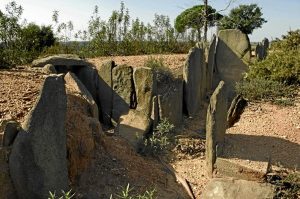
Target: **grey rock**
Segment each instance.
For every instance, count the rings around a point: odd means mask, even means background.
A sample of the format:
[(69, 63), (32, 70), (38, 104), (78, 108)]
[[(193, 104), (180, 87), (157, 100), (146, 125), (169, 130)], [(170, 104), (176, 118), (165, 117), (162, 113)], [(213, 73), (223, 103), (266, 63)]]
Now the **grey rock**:
[(85, 66), (86, 64), (86, 62), (79, 57), (79, 56), (71, 54), (57, 54), (59, 55), (54, 55), (42, 58), (37, 59), (32, 62), (32, 66), (35, 67), (43, 67), (48, 64), (51, 64), (56, 67), (63, 66), (67, 67), (74, 66)]
[(255, 182), (253, 181), (238, 180), (230, 179), (212, 179), (208, 184), (206, 187), (204, 192), (202, 193), (201, 198), (208, 199), (236, 199), (240, 198), (247, 199), (270, 199), (274, 198), (275, 194), (275, 190), (273, 186), (269, 184)]
[(107, 125), (111, 125), (111, 121), (112, 113), (113, 102), (112, 75), (112, 70), (115, 66), (115, 65), (114, 61), (110, 61), (108, 62), (101, 65), (103, 66), (97, 67), (98, 73), (100, 77), (99, 84), (99, 91), (100, 95), (99, 97), (101, 109), (102, 113), (101, 112), (103, 123)]
[(113, 104), (112, 117), (114, 121), (118, 122), (120, 117), (120, 116), (124, 115), (128, 113), (130, 108), (132, 108), (136, 105), (134, 105), (135, 99), (134, 100), (135, 95), (134, 91), (133, 74), (133, 70), (131, 66), (123, 65), (113, 68), (112, 72), (113, 86), (114, 95), (113, 93)]
[(233, 100), (228, 111), (227, 118), (227, 122), (228, 128), (232, 127), (235, 123), (239, 121), (240, 117), (244, 110), (247, 105), (247, 101), (240, 95), (237, 95)]
[(206, 127), (206, 159), (208, 174), (210, 176), (212, 176), (214, 168), (214, 165), (216, 161), (217, 155), (221, 154), (223, 149), (225, 135), (227, 123), (226, 119), (227, 113), (227, 95), (225, 85), (223, 81), (221, 81), (211, 97), (207, 112)]
[(19, 198), (30, 199), (34, 198), (39, 199), (43, 199), (48, 197), (49, 191), (58, 193), (62, 190), (69, 190), (68, 185), (69, 185), (67, 165), (66, 137), (65, 124), (67, 101), (63, 77), (62, 75), (56, 76), (53, 75), (46, 78), (37, 102), (23, 124), (24, 131), (19, 132), (13, 144), (11, 154), (9, 160), (9, 167), (12, 180)]

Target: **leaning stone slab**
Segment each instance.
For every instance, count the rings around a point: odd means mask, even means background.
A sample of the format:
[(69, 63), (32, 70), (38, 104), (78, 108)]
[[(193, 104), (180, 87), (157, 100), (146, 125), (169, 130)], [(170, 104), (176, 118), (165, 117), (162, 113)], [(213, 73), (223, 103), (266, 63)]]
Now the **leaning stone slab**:
[(77, 180), (84, 171), (89, 166), (91, 161), (94, 157), (95, 151), (95, 144), (97, 140), (100, 136), (102, 131), (101, 125), (98, 119), (98, 109), (97, 105), (89, 92), (76, 76), (75, 74), (71, 73), (67, 73), (65, 77), (67, 97), (66, 131), (67, 135), (68, 165), (69, 176), (71, 183), (76, 184)]
[(200, 198), (209, 199), (236, 199), (240, 198), (247, 199), (270, 199), (274, 198), (275, 194), (275, 190), (274, 186), (264, 183), (257, 183), (259, 182), (241, 180), (229, 179), (216, 178), (211, 180), (206, 187)]
[(9, 167), (12, 180), (19, 198), (30, 199), (34, 198), (39, 199), (43, 199), (49, 197), (49, 191), (58, 193), (62, 190), (69, 190), (68, 185), (69, 185), (67, 165), (66, 135), (65, 126), (65, 122), (67, 103), (63, 75), (53, 75), (46, 78), (39, 97), (34, 107), (27, 117), (23, 126), (24, 130), (19, 132), (13, 144), (11, 154), (9, 160)]
[(190, 51), (188, 55), (188, 57), (183, 69), (184, 87), (184, 100), (187, 112), (189, 116), (193, 116), (199, 112), (201, 107), (201, 102), (203, 98), (203, 90), (202, 92), (203, 87), (202, 82), (203, 84), (203, 76), (205, 64), (204, 57), (204, 53), (202, 49), (194, 47)]
[(113, 89), (114, 92), (113, 97), (113, 106), (112, 117), (114, 121), (118, 122), (120, 117), (120, 116), (124, 115), (128, 113), (130, 108), (133, 104), (134, 99), (134, 93), (133, 74), (133, 70), (131, 66), (123, 65), (120, 66), (114, 67), (112, 71)]
[(227, 95), (224, 82), (221, 81), (211, 97), (207, 112), (206, 127), (206, 159), (208, 175), (212, 177), (215, 162), (216, 162), (217, 155), (221, 154), (223, 149), (225, 133), (226, 132), (227, 120), (226, 121), (227, 115)]
[[(243, 74), (249, 70), (248, 64), (250, 60), (251, 52), (251, 48), (248, 36), (239, 30), (227, 29), (229, 30), (223, 30), (219, 31), (217, 44), (216, 49), (216, 64), (214, 78), (222, 80), (226, 83), (228, 95), (230, 102), (236, 94), (235, 91), (235, 83), (243, 79)], [(215, 85), (214, 84), (215, 88), (219, 82)]]
[(235, 123), (239, 121), (240, 117), (242, 114), (244, 110), (248, 103), (247, 102), (241, 95), (237, 95), (233, 100), (231, 104), (227, 114), (227, 118), (228, 128), (232, 127)]

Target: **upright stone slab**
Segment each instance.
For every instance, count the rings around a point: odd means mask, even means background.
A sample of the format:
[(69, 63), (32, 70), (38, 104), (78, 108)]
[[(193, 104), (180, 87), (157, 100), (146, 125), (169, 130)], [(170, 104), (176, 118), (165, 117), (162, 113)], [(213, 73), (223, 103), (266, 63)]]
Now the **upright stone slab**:
[(68, 184), (69, 185), (67, 165), (66, 137), (65, 122), (67, 103), (63, 75), (53, 75), (46, 78), (39, 97), (35, 106), (27, 117), (23, 126), (24, 130), (19, 132), (13, 144), (11, 154), (9, 160), (9, 167), (12, 180), (19, 198), (28, 199), (43, 199), (49, 197), (49, 191), (59, 193), (63, 190), (69, 190)]
[(208, 92), (212, 91), (213, 79), (213, 75), (215, 67), (215, 62), (216, 42), (216, 37), (214, 34), (214, 36), (211, 43), (210, 43), (208, 55), (207, 72), (207, 90)]
[(182, 126), (183, 114), (182, 109), (183, 111), (183, 82), (181, 78), (179, 78), (173, 80), (166, 85), (165, 84), (165, 89), (161, 90), (158, 91), (158, 99), (159, 115), (159, 119), (167, 118), (166, 119), (177, 128), (179, 128)]
[(143, 67), (135, 68), (133, 75), (134, 83), (136, 94), (137, 102), (136, 109), (129, 112), (129, 114), (122, 116), (120, 121), (119, 130), (120, 135), (125, 138), (135, 147), (142, 141), (145, 134), (148, 133), (152, 124), (151, 116), (152, 110), (152, 99), (156, 90), (156, 80), (153, 71), (149, 68)]
[(207, 112), (206, 129), (206, 157), (207, 169), (209, 176), (212, 176), (217, 155), (222, 153), (227, 123), (227, 94), (224, 82), (221, 81), (211, 97)]
[(203, 85), (200, 84), (203, 83), (203, 77), (204, 69), (203, 71), (204, 61), (204, 53), (202, 49), (194, 47), (190, 51), (188, 55), (188, 57), (183, 69), (184, 87), (184, 97), (185, 107), (189, 116), (193, 116), (197, 114), (200, 110), (201, 106), (201, 102), (203, 98), (203, 93), (202, 88), (203, 90)]
[(99, 123), (98, 109), (97, 105), (89, 92), (77, 77), (72, 73), (67, 73), (65, 77), (67, 97), (67, 104), (66, 127), (67, 139), (68, 161), (69, 162), (68, 167), (70, 182), (76, 184), (78, 178), (83, 172), (90, 164), (91, 160), (94, 158), (96, 138), (99, 138), (102, 131), (100, 121)]
[(133, 80), (133, 70), (131, 66), (123, 65), (113, 68), (112, 72), (113, 86), (114, 95), (113, 93), (113, 106), (112, 117), (114, 121), (118, 122), (120, 117), (121, 116), (127, 114), (129, 111), (130, 107), (132, 107), (135, 100)]
[[(98, 106), (100, 103), (100, 96), (106, 94), (104, 93), (99, 93), (99, 77), (98, 72), (96, 69), (89, 65), (87, 65), (87, 66), (79, 68), (79, 70), (77, 70), (74, 72), (78, 78), (83, 84), (89, 92), (96, 103)], [(101, 113), (101, 110), (99, 105), (98, 108), (98, 112)]]
[(103, 123), (107, 125), (111, 125), (111, 121), (113, 102), (113, 93), (112, 86), (113, 88), (112, 81), (112, 70), (115, 66), (115, 65), (114, 61), (110, 61), (103, 64), (99, 67), (97, 67), (98, 73), (100, 77), (99, 84), (99, 91), (100, 95), (99, 97), (102, 114), (101, 113), (102, 117)]
[[(243, 74), (249, 70), (248, 64), (250, 60), (251, 52), (251, 48), (248, 36), (239, 30), (227, 29), (229, 30), (223, 30), (219, 31), (217, 44), (216, 51), (216, 67), (214, 77), (225, 82), (227, 87), (228, 95), (230, 102), (235, 95), (235, 83), (243, 79)], [(218, 83), (213, 86), (217, 86)]]

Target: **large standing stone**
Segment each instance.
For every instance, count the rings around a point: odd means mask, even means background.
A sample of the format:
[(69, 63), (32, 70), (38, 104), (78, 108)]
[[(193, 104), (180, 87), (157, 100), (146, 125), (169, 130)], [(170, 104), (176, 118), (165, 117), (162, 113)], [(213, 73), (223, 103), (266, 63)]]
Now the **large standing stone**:
[(218, 155), (222, 153), (227, 123), (227, 96), (224, 82), (221, 81), (211, 97), (207, 112), (206, 129), (206, 156), (207, 168), (209, 176), (212, 176), (213, 171), (215, 162)]
[(10, 173), (19, 198), (30, 199), (34, 198), (39, 199), (43, 199), (49, 197), (49, 191), (58, 193), (62, 190), (69, 190), (68, 186), (69, 182), (68, 178), (67, 161), (65, 121), (67, 104), (63, 75), (53, 75), (46, 78), (39, 98), (35, 106), (27, 117), (23, 127), (24, 131), (19, 132), (13, 144), (12, 150), (9, 161)]
[(187, 112), (189, 116), (193, 116), (199, 112), (201, 107), (201, 102), (203, 99), (203, 90), (204, 86), (200, 84), (204, 83), (203, 78), (205, 76), (203, 76), (206, 71), (204, 71), (204, 53), (202, 49), (194, 47), (190, 51), (188, 55), (188, 57), (183, 69), (184, 87), (184, 100)]
[(153, 72), (150, 68), (142, 67), (134, 69), (133, 77), (137, 100), (137, 105), (135, 110), (131, 110), (128, 115), (121, 116), (119, 128), (119, 132), (121, 136), (127, 139), (133, 146), (137, 147), (146, 133), (148, 133), (152, 124), (151, 116), (152, 110), (152, 99), (156, 90), (156, 81), (155, 76)]
[(128, 113), (130, 108), (134, 105), (134, 95), (133, 74), (133, 70), (131, 66), (123, 65), (113, 68), (112, 72), (113, 86), (114, 95), (113, 93), (113, 106), (112, 117), (114, 121), (118, 122), (120, 117), (120, 116), (124, 115)]
[(70, 181), (74, 184), (82, 172), (87, 168), (90, 163), (95, 151), (95, 142), (97, 137), (99, 138), (101, 131), (102, 133), (101, 125), (98, 119), (98, 109), (97, 105), (89, 92), (77, 77), (72, 73), (67, 73), (65, 77), (67, 97), (67, 106), (66, 125), (67, 141), (68, 161), (69, 161), (68, 168)]
[[(159, 119), (167, 118), (166, 119), (177, 128), (181, 127), (182, 125), (183, 113), (182, 111), (183, 107), (182, 108), (183, 102), (183, 82), (181, 78), (171, 80), (168, 84), (164, 85), (165, 89), (160, 90), (159, 88), (158, 93), (158, 97), (159, 115)], [(163, 86), (159, 85), (160, 89)], [(158, 83), (160, 84), (163, 82)]]
[(101, 65), (103, 66), (97, 67), (98, 73), (100, 77), (99, 84), (99, 91), (100, 95), (99, 97), (102, 114), (102, 119), (104, 124), (109, 125), (111, 124), (111, 120), (113, 103), (113, 93), (112, 86), (113, 88), (112, 81), (112, 70), (115, 66), (115, 65), (114, 61), (110, 61), (108, 62)]
[[(217, 44), (216, 51), (216, 60), (215, 75), (218, 77), (213, 77), (219, 80), (223, 80), (226, 84), (228, 93), (229, 100), (231, 101), (235, 95), (235, 84), (243, 78), (243, 74), (248, 71), (248, 67), (247, 63), (249, 63), (251, 54), (251, 48), (248, 36), (239, 30), (228, 29), (230, 30), (223, 30), (219, 31)], [(217, 84), (213, 85), (216, 87), (219, 82), (214, 82)]]
[(213, 76), (215, 65), (216, 60), (215, 62), (216, 55), (215, 57), (216, 47), (216, 37), (214, 34), (214, 36), (211, 43), (210, 44), (208, 52), (208, 61), (207, 66), (208, 64), (207, 71), (207, 91), (209, 91), (209, 93), (212, 89), (213, 81)]
[(212, 179), (208, 184), (206, 187), (204, 192), (202, 193), (201, 198), (208, 199), (237, 199), (241, 198), (246, 199), (269, 199), (274, 198), (275, 194), (275, 190), (274, 186), (268, 184), (264, 184), (252, 181), (239, 180), (229, 179)]

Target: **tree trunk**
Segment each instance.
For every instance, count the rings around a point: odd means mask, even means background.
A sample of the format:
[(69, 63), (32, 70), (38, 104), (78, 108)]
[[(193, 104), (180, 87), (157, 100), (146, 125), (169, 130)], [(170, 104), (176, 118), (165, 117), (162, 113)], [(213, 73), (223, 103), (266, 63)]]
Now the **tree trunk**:
[(208, 24), (208, 1), (206, 0), (204, 0), (205, 11), (204, 16), (204, 41), (207, 42), (207, 38)]

